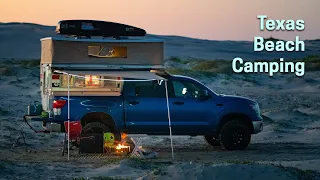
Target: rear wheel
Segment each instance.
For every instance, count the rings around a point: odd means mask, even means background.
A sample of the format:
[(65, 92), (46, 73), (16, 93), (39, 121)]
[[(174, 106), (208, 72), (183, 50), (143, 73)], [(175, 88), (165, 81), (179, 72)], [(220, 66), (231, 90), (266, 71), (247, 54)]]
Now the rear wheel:
[(237, 120), (232, 120), (223, 125), (223, 126), (219, 134), (219, 140), (221, 145), (224, 149), (231, 150), (243, 150), (247, 148), (250, 142), (251, 138), (250, 127), (249, 129), (248, 125), (241, 121)]
[(120, 133), (113, 132), (111, 127), (108, 126), (101, 122), (91, 122), (87, 124), (83, 127), (81, 134), (83, 135), (88, 134), (102, 134), (108, 132), (109, 132), (113, 133), (116, 141), (120, 141), (121, 140), (121, 136)]
[(107, 126), (104, 124), (100, 122), (91, 122), (87, 124), (83, 127), (81, 134), (82, 133), (83, 135), (88, 134), (100, 134), (100, 133), (102, 134), (106, 132), (111, 132), (111, 129)]
[(217, 137), (216, 139), (214, 136), (210, 136), (206, 135), (204, 137), (207, 143), (211, 145), (212, 146), (220, 146), (220, 143)]

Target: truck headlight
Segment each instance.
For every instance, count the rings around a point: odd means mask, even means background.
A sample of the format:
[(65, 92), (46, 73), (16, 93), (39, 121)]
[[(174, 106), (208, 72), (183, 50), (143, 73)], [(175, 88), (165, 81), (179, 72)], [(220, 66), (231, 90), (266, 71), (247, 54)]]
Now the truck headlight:
[(248, 105), (259, 115), (260, 114), (260, 110), (259, 105), (258, 103), (256, 103)]

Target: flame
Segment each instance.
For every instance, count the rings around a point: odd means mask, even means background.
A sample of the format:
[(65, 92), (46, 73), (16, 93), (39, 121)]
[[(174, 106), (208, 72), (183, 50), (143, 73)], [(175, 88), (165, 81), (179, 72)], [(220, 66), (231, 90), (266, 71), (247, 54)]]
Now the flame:
[(126, 133), (122, 133), (121, 135), (121, 139), (124, 140), (127, 136), (127, 134)]
[(124, 148), (128, 148), (128, 146), (125, 146), (121, 144), (117, 144), (119, 145), (115, 148), (118, 150), (120, 150)]

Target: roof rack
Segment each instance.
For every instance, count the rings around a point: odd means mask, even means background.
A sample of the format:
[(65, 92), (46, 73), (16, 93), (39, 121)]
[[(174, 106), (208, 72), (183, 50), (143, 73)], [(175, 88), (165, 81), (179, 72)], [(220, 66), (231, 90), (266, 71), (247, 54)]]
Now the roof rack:
[(143, 29), (129, 25), (112, 22), (92, 20), (61, 20), (56, 27), (56, 33), (81, 39), (82, 38), (91, 38), (91, 36), (100, 36), (104, 38), (109, 38), (111, 37), (117, 39), (123, 39), (130, 36), (145, 36), (147, 32)]

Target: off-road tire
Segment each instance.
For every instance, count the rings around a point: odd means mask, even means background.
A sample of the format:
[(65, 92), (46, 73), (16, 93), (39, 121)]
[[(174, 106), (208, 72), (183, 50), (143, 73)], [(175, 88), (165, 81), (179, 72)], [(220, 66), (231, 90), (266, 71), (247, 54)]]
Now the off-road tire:
[(116, 141), (120, 141), (121, 140), (121, 136), (120, 133), (112, 132), (112, 131), (111, 128), (104, 124), (100, 122), (91, 122), (87, 124), (83, 127), (83, 128), (81, 132), (81, 134), (82, 136), (87, 134), (94, 133), (102, 133), (102, 134), (106, 132), (111, 132), (113, 133)]
[(97, 133), (102, 133), (102, 134), (106, 132), (111, 132), (111, 129), (106, 125), (100, 122), (91, 122), (87, 124), (83, 127), (83, 128), (81, 132), (82, 135)]
[(232, 120), (223, 125), (220, 132), (219, 133), (219, 139), (221, 146), (225, 149), (230, 151), (235, 150), (245, 150), (248, 146), (250, 142), (251, 138), (250, 127), (249, 129), (248, 125), (243, 122), (239, 120)]
[(207, 143), (212, 146), (220, 146), (220, 143), (218, 139), (212, 136), (205, 135), (204, 137)]

